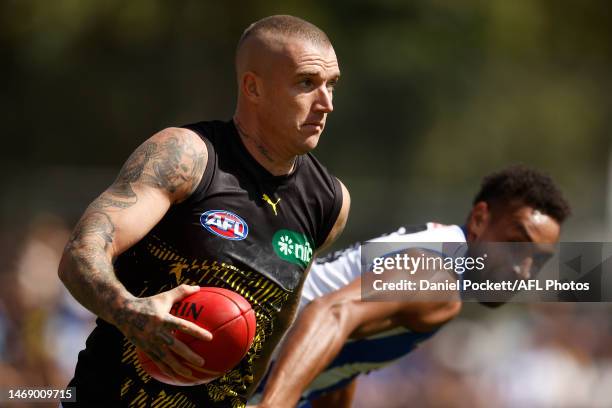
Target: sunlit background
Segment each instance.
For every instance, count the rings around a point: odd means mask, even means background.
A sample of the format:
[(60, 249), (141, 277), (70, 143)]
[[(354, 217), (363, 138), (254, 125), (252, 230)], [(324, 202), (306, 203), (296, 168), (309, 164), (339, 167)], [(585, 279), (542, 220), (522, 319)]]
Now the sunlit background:
[[(0, 385), (64, 386), (73, 373), (76, 356), (92, 326), (91, 318), (68, 296), (55, 275), (60, 254), (70, 231), (88, 202), (112, 181), (122, 163), (136, 146), (159, 129), (207, 119), (229, 119), (233, 112), (236, 92), (233, 62), (234, 47), (245, 26), (269, 14), (295, 14), (316, 24), (330, 35), (340, 62), (342, 78), (335, 95), (335, 108), (315, 154), (351, 191), (353, 205), (349, 224), (337, 247), (391, 231), (402, 225), (431, 221), (463, 223), (482, 175), (518, 161), (550, 173), (563, 189), (575, 210), (563, 233), (564, 241), (612, 241), (612, 26), (606, 1), (530, 0), (438, 0), (268, 1), (230, 2), (139, 0), (124, 1), (36, 0), (1, 0), (0, 5), (0, 45), (2, 84), (0, 118), (3, 146), (0, 150)], [(612, 406), (612, 309), (608, 304), (509, 305), (493, 312), (471, 304), (433, 340), (397, 365), (361, 378), (355, 407), (607, 407)]]

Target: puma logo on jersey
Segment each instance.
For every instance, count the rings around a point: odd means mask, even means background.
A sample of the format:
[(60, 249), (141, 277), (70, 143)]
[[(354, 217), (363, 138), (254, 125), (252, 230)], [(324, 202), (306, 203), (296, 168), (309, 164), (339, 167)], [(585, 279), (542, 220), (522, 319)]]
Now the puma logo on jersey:
[(277, 211), (276, 207), (278, 203), (279, 203), (281, 199), (279, 198), (276, 202), (272, 202), (272, 201), (268, 195), (264, 193), (262, 197), (263, 200), (271, 206), (273, 210), (275, 215), (277, 215)]

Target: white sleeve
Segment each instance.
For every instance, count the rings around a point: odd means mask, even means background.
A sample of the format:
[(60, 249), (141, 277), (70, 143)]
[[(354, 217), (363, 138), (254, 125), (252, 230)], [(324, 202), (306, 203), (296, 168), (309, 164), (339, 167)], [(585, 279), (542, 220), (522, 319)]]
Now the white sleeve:
[[(300, 304), (300, 309), (313, 300), (348, 285), (352, 281), (361, 276), (361, 243), (358, 243), (349, 248), (335, 252), (328, 256), (314, 261), (308, 276), (304, 284)], [(461, 227), (454, 225), (445, 225), (433, 223), (428, 223), (407, 228), (403, 227), (391, 233), (370, 240), (367, 242), (382, 242), (403, 243), (403, 247), (410, 247), (410, 243), (431, 243), (432, 249), (443, 252), (443, 244), (447, 242), (465, 242), (465, 237)]]
[(357, 244), (347, 249), (336, 252), (327, 257), (315, 260), (307, 277), (302, 292), (300, 306), (302, 308), (311, 301), (317, 298), (344, 287), (357, 278), (361, 276), (361, 244)]

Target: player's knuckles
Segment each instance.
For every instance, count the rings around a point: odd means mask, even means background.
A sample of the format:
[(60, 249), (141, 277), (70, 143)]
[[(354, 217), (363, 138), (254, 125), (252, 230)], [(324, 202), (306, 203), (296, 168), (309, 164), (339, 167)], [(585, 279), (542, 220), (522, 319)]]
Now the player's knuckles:
[(178, 324), (180, 323), (177, 319), (170, 315), (167, 315), (164, 319), (162, 325), (163, 328), (172, 332), (178, 329)]
[(144, 349), (145, 353), (155, 362), (162, 362), (166, 356), (166, 355), (162, 350), (155, 348), (151, 347), (147, 347), (149, 348)]
[(158, 330), (160, 326), (162, 326), (165, 321), (165, 317), (166, 313), (161, 306), (159, 309), (153, 310), (149, 312), (146, 316), (147, 323), (145, 326), (145, 330), (148, 329), (152, 332)]
[(145, 349), (145, 343), (140, 339), (134, 336), (132, 336), (128, 338), (132, 344), (133, 344), (137, 347), (142, 348), (140, 349)]
[(170, 334), (164, 331), (158, 331), (156, 334), (157, 338), (161, 340), (164, 344), (170, 346), (174, 344), (175, 342), (175, 338)]

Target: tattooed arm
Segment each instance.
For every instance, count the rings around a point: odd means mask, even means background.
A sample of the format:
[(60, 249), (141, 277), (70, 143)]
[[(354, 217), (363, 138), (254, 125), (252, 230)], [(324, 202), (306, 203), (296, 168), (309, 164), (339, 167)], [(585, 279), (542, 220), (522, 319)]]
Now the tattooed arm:
[(125, 163), (113, 184), (89, 205), (72, 234), (63, 254), (59, 269), (59, 277), (75, 298), (88, 309), (122, 331), (124, 335), (149, 355), (166, 374), (173, 376), (175, 372), (190, 378), (190, 370), (167, 351), (171, 350), (194, 364), (202, 365), (203, 361), (184, 344), (171, 335), (172, 330), (177, 329), (206, 340), (211, 338), (210, 333), (190, 322), (172, 316), (169, 311), (173, 303), (198, 290), (195, 286), (182, 285), (172, 290), (148, 298), (136, 298), (117, 280), (112, 263), (114, 258), (136, 243), (158, 223), (172, 204), (183, 201), (193, 192), (200, 181), (206, 166), (207, 156), (206, 146), (199, 136), (187, 129), (169, 128), (154, 135), (135, 150)]

